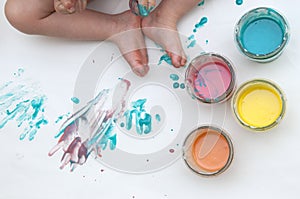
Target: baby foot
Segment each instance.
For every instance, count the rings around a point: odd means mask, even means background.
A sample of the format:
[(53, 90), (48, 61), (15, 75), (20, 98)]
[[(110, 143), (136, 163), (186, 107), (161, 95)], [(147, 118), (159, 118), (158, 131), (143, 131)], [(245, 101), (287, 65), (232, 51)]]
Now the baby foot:
[(54, 7), (56, 11), (57, 12), (63, 14), (71, 14), (77, 12), (81, 12), (86, 8), (87, 4), (87, 0), (54, 0)]
[(149, 70), (148, 61), (148, 57), (144, 37), (141, 30), (141, 17), (135, 15), (130, 12), (131, 11), (127, 11), (120, 14), (114, 16), (115, 18), (115, 26), (112, 37), (108, 38), (119, 46), (120, 51), (125, 59), (130, 65), (133, 72), (139, 76), (145, 76)]
[(182, 47), (180, 39), (178, 34), (176, 22), (172, 22), (174, 21), (168, 19), (160, 18), (158, 13), (156, 12), (152, 12), (148, 17), (144, 18), (143, 17), (142, 25), (142, 29), (144, 34), (156, 43), (163, 47), (168, 55), (170, 56), (172, 63), (173, 66), (178, 68), (185, 65), (187, 60), (186, 61), (186, 56)]

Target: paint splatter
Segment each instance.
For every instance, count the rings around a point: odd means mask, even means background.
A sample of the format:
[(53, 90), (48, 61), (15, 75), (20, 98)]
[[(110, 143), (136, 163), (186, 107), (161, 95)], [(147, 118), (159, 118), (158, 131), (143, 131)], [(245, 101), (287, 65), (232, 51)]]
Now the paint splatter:
[(172, 61), (169, 55), (167, 54), (163, 54), (165, 55), (162, 55), (159, 61), (158, 65), (161, 65), (164, 60), (167, 64), (172, 65)]
[(120, 83), (115, 88), (113, 93), (111, 89), (104, 89), (84, 107), (75, 113), (63, 123), (58, 133), (54, 138), (59, 138), (58, 143), (49, 151), (48, 155), (51, 156), (60, 149), (63, 149), (64, 153), (61, 160), (62, 163), (60, 167), (62, 169), (68, 164), (70, 164), (72, 172), (77, 166), (85, 163), (92, 152), (96, 153), (97, 157), (101, 157), (101, 150), (105, 150), (108, 146), (113, 151), (116, 147), (116, 143), (117, 141), (115, 132), (113, 130), (117, 120), (123, 113), (127, 94), (130, 84), (128, 80), (121, 79)]
[(13, 121), (17, 122), (17, 128), (23, 128), (22, 132), (20, 135), (19, 139), (22, 140), (27, 136), (30, 141), (34, 139), (39, 129), (44, 125), (48, 124), (48, 122), (44, 115), (45, 109), (46, 96), (40, 91), (40, 87), (38, 83), (32, 82), (29, 80), (23, 80), (22, 75), (25, 69), (19, 68), (17, 73), (13, 73), (16, 78), (14, 81), (10, 81), (1, 86), (0, 87), (1, 94), (0, 95), (0, 129), (5, 127), (5, 126), (9, 121)]
[(185, 89), (185, 84), (184, 83), (180, 83), (178, 82), (180, 78), (179, 77), (177, 74), (170, 74), (170, 76), (169, 76), (172, 81), (173, 79), (173, 85), (172, 85), (174, 89), (179, 89), (177, 88)]
[(80, 100), (76, 97), (72, 97), (71, 100), (73, 103), (78, 104), (80, 103)]
[(190, 48), (195, 47), (195, 46), (197, 42), (197, 41), (194, 34), (197, 33), (198, 29), (202, 27), (208, 22), (208, 18), (206, 17), (202, 17), (199, 22), (194, 25), (193, 34), (192, 34), (189, 36), (187, 41), (185, 42), (188, 43), (187, 48)]
[(175, 89), (179, 88), (180, 84), (178, 82), (174, 82), (173, 85), (174, 90)]
[(174, 149), (170, 149), (169, 151), (170, 153), (174, 153), (176, 151)]
[(243, 4), (243, 0), (236, 0), (236, 5), (242, 5)]
[(151, 132), (152, 128), (152, 118), (151, 114), (146, 112), (145, 107), (146, 99), (139, 99), (136, 101), (132, 102), (131, 109), (127, 110), (124, 114), (126, 121), (125, 127), (128, 131), (129, 130), (135, 125), (136, 129), (136, 132), (139, 134), (147, 134)]
[(155, 114), (155, 118), (159, 123), (161, 120), (161, 116), (159, 114)]
[(185, 89), (185, 84), (183, 83), (181, 83), (179, 87), (182, 89)]
[(140, 4), (138, 0), (130, 0), (129, 3), (130, 8), (131, 10), (135, 15), (144, 17), (148, 16), (153, 9), (154, 9), (155, 5), (154, 3), (154, 5), (150, 5), (149, 3), (146, 5)]

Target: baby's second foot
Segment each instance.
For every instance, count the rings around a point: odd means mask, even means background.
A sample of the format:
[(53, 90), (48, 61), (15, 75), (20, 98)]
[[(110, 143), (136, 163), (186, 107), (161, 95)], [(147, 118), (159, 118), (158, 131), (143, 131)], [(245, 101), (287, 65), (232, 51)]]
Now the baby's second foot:
[(167, 19), (167, 20), (160, 18), (158, 13), (156, 12), (152, 12), (148, 17), (144, 18), (143, 17), (142, 25), (142, 29), (144, 34), (156, 43), (163, 47), (172, 60), (172, 63), (174, 67), (180, 67), (185, 65), (187, 60), (186, 61), (186, 56), (182, 47), (180, 39), (178, 34), (176, 22)]
[(120, 14), (114, 16), (114, 20), (115, 22), (113, 30), (113, 34), (110, 40), (117, 44), (122, 54), (125, 59), (129, 64), (133, 72), (139, 76), (145, 76), (149, 70), (148, 61), (148, 57), (145, 44), (144, 37), (141, 30), (141, 17), (134, 15), (131, 11), (127, 11)]

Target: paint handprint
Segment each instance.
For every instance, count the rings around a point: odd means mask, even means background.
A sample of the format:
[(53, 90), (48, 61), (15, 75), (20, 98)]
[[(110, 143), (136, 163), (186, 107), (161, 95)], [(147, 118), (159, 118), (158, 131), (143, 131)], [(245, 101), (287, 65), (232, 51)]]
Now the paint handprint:
[(64, 152), (61, 161), (62, 163), (60, 167), (62, 169), (68, 164), (70, 163), (72, 172), (78, 165), (81, 165), (85, 163), (91, 153), (94, 152), (96, 156), (101, 156), (101, 150), (105, 150), (108, 146), (112, 151), (116, 146), (116, 135), (113, 130), (118, 119), (124, 111), (127, 93), (130, 86), (130, 82), (121, 78), (121, 82), (115, 87), (114, 92), (108, 89), (103, 90), (92, 100), (85, 106), (69, 118), (62, 126), (59, 132), (56, 136), (59, 140), (57, 144), (50, 150), (48, 155), (51, 156), (61, 148)]

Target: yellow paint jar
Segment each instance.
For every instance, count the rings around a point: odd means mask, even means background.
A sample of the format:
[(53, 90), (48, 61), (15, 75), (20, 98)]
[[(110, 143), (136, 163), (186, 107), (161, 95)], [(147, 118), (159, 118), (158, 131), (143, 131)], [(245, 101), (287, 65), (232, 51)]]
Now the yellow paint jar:
[(248, 129), (256, 131), (265, 131), (270, 129), (276, 126), (282, 119), (284, 115), (286, 107), (286, 101), (285, 96), (282, 90), (274, 83), (268, 80), (260, 79), (256, 79), (246, 82), (239, 87), (235, 93), (232, 99), (232, 106), (234, 114), (240, 124)]

